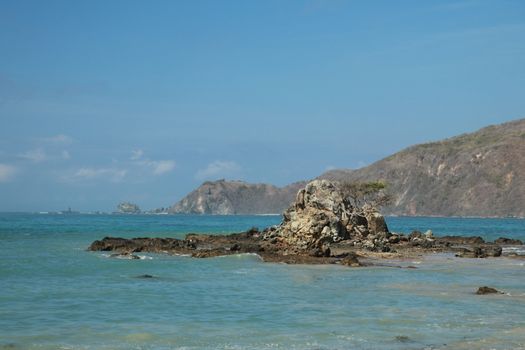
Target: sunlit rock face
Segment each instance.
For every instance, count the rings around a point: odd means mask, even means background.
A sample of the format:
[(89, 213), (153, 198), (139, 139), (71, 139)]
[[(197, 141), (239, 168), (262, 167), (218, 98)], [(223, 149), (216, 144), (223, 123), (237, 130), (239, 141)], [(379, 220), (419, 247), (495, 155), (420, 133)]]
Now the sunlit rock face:
[(292, 253), (310, 251), (314, 254), (329, 254), (328, 250), (331, 243), (352, 239), (360, 241), (369, 236), (380, 234), (386, 239), (389, 233), (384, 217), (375, 209), (369, 206), (361, 208), (354, 208), (344, 196), (337, 183), (326, 180), (314, 180), (298, 192), (295, 202), (284, 212), (282, 223), (266, 232), (266, 238), (272, 240), (286, 248)]

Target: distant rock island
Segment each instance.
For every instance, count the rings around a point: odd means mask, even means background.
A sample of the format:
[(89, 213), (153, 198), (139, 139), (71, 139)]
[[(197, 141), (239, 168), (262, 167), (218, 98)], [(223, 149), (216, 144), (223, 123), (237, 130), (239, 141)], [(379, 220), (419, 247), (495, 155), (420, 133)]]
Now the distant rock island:
[(198, 188), (189, 194), (169, 209), (169, 213), (204, 214), (217, 214), (221, 215), (242, 214), (280, 214), (288, 207), (295, 197), (299, 189), (304, 186), (304, 182), (296, 183), (281, 188), (267, 184), (251, 184), (241, 181), (232, 181), (220, 180), (212, 182), (210, 181), (204, 183)]
[(128, 202), (123, 202), (118, 204), (117, 209), (117, 213), (122, 214), (138, 214), (142, 213), (140, 207), (136, 204)]
[[(351, 182), (380, 181), (384, 182), (395, 199), (391, 205), (383, 208), (383, 213), (396, 215), (463, 216), (525, 217), (525, 118), (499, 125), (486, 127), (476, 132), (462, 135), (441, 141), (412, 146), (368, 166), (357, 170), (343, 169), (331, 170), (319, 176), (320, 179)], [(298, 190), (307, 183), (300, 182), (281, 188), (266, 184), (250, 184), (245, 182), (220, 180), (213, 182), (206, 182), (169, 209), (171, 213), (214, 214), (257, 214), (280, 213), (293, 202)]]

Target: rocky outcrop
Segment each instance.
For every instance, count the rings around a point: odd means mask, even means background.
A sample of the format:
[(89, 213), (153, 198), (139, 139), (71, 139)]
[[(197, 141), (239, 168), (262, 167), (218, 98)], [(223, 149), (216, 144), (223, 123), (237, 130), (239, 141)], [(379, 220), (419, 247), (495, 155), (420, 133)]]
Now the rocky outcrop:
[[(281, 224), (261, 231), (255, 228), (245, 232), (227, 235), (187, 234), (184, 239), (166, 238), (139, 238), (129, 239), (108, 237), (92, 243), (89, 249), (95, 251), (113, 251), (118, 252), (111, 257), (134, 259), (141, 258), (133, 253), (142, 252), (181, 254), (190, 255), (195, 258), (204, 258), (243, 253), (256, 253), (266, 261), (276, 262), (321, 264), (336, 263), (346, 266), (356, 267), (365, 265), (358, 259), (371, 255), (389, 252), (405, 258), (430, 252), (455, 252), (459, 257), (482, 258), (502, 256), (502, 249), (498, 244), (485, 242), (479, 237), (462, 237), (450, 236), (437, 238), (430, 230), (426, 232), (414, 231), (409, 235), (390, 233), (382, 215), (371, 206), (354, 207), (346, 195), (340, 184), (324, 180), (314, 180), (298, 191), (295, 202), (284, 212)], [(511, 242), (504, 238), (500, 238), (498, 242)]]
[(324, 256), (328, 254), (330, 244), (351, 239), (355, 242), (371, 242), (370, 248), (387, 241), (390, 236), (384, 217), (376, 210), (368, 205), (363, 208), (355, 208), (345, 197), (338, 184), (325, 180), (314, 180), (306, 185), (306, 187), (298, 192), (295, 202), (284, 213), (282, 222), (279, 226), (268, 229), (263, 238), (279, 245), (281, 249), (290, 253), (301, 253), (308, 252), (312, 255)]

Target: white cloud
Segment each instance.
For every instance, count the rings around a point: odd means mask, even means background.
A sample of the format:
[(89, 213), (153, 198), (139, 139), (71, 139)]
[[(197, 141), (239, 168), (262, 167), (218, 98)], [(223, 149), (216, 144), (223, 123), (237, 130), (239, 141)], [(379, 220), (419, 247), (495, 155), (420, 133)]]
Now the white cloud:
[(0, 163), (0, 182), (6, 182), (10, 181), (17, 171), (17, 168), (13, 166), (6, 164), (4, 164)]
[(140, 149), (136, 149), (138, 150), (132, 150), (132, 156), (129, 158), (132, 160), (136, 160), (140, 159), (144, 155), (144, 151)]
[(134, 163), (145, 168), (150, 171), (155, 175), (162, 175), (166, 173), (170, 172), (174, 169), (176, 165), (175, 161), (171, 160), (157, 160), (157, 161), (146, 159), (147, 160), (138, 161)]
[(156, 175), (161, 175), (167, 173), (171, 171), (175, 168), (175, 162), (172, 160), (162, 160), (158, 161), (148, 161), (149, 165), (153, 168), (153, 174)]
[(69, 144), (73, 142), (73, 138), (67, 135), (61, 134), (60, 134), (53, 136), (40, 139), (42, 140), (42, 141), (51, 143), (60, 144)]
[(105, 180), (113, 182), (121, 182), (128, 172), (124, 169), (112, 168), (93, 168), (85, 167), (81, 168), (74, 173), (72, 179), (75, 180), (93, 180), (98, 179)]
[(230, 176), (238, 174), (242, 169), (240, 165), (233, 161), (224, 161), (218, 160), (211, 163), (204, 169), (199, 170), (194, 177), (200, 180), (217, 178)]
[(41, 148), (37, 148), (37, 149), (27, 151), (27, 152), (20, 154), (20, 157), (31, 161), (36, 162), (34, 163), (42, 162), (48, 159), (48, 157), (45, 151)]
[(152, 175), (162, 175), (166, 173), (170, 172), (175, 168), (176, 164), (175, 160), (153, 160), (144, 157), (144, 151), (141, 149), (135, 149), (137, 150), (132, 150), (130, 160), (134, 161), (133, 164), (146, 168), (154, 174)]

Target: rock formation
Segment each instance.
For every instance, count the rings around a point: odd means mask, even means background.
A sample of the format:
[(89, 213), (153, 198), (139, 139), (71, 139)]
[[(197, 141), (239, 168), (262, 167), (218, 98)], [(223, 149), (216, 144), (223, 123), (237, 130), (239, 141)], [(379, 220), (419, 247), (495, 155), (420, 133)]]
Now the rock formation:
[(282, 249), (291, 253), (301, 253), (308, 252), (312, 255), (325, 256), (330, 256), (330, 244), (352, 239), (355, 243), (368, 242), (370, 249), (381, 243), (386, 243), (390, 235), (384, 218), (377, 210), (369, 206), (358, 208), (353, 207), (340, 189), (339, 184), (325, 180), (313, 180), (297, 193), (296, 200), (283, 214), (283, 221), (279, 226), (270, 228), (265, 232), (264, 239), (269, 240), (279, 245)]
[[(188, 254), (196, 258), (203, 258), (242, 253), (255, 253), (266, 261), (276, 262), (321, 264), (332, 263), (355, 267), (365, 265), (358, 259), (387, 252), (405, 257), (431, 252), (456, 252), (458, 257), (474, 258), (500, 257), (503, 252), (500, 245), (486, 242), (480, 237), (435, 237), (431, 231), (424, 232), (414, 231), (408, 236), (390, 233), (382, 215), (373, 206), (354, 207), (340, 184), (326, 180), (313, 180), (297, 193), (295, 202), (284, 212), (281, 224), (261, 231), (255, 228), (245, 232), (227, 235), (187, 234), (184, 239), (166, 238), (139, 238), (129, 239), (109, 237), (93, 242), (89, 249), (96, 251), (113, 251), (118, 252), (113, 257), (129, 259), (137, 259), (136, 252), (147, 252), (181, 254)], [(522, 243), (501, 237), (497, 242), (510, 243)]]

